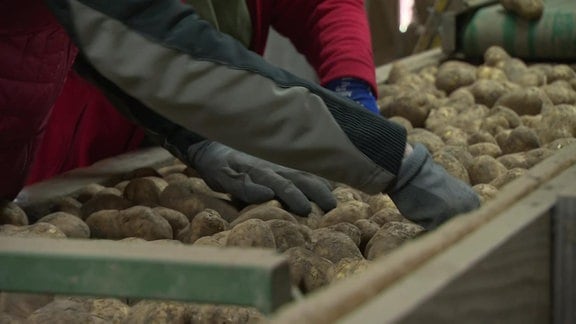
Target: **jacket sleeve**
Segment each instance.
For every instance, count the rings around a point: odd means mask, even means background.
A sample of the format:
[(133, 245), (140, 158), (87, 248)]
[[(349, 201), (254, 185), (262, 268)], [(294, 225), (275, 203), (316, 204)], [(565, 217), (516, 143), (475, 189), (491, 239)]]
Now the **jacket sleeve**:
[(375, 71), (370, 32), (365, 6), (363, 0), (320, 0), (316, 1), (304, 0), (275, 0), (273, 9), (272, 26), (281, 34), (289, 39), (300, 53), (304, 55), (318, 74), (322, 86), (335, 79), (345, 77), (352, 77), (360, 79), (366, 82), (371, 86), (373, 94), (377, 97), (377, 89), (375, 77)]
[(326, 178), (345, 183), (370, 193), (386, 190), (393, 183), (401, 162), (406, 142), (406, 132), (402, 127), (372, 114), (355, 104), (319, 86), (309, 83), (270, 65), (229, 36), (219, 33), (197, 16), (191, 7), (174, 0), (142, 0), (120, 1), (80, 0), (45, 0), (68, 32), (94, 70), (106, 81), (100, 86), (111, 86), (163, 118), (203, 137), (223, 143), (239, 150), (279, 164), (317, 174)]

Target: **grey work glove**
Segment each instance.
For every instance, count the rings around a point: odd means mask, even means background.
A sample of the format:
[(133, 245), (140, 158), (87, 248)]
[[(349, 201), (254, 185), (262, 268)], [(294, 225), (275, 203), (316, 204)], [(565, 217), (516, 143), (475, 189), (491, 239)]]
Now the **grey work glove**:
[(191, 164), (213, 190), (229, 193), (235, 198), (249, 204), (260, 203), (276, 198), (284, 204), (290, 212), (303, 216), (309, 216), (312, 207), (310, 201), (314, 202), (325, 211), (335, 208), (337, 203), (331, 191), (331, 185), (324, 179), (305, 172), (292, 169), (275, 164), (235, 150), (222, 144), (206, 140), (188, 147), (188, 159)]
[(395, 188), (388, 194), (400, 211), (405, 217), (429, 230), (434, 229), (449, 219), (459, 214), (478, 208), (480, 204), (479, 198), (473, 189), (467, 184), (451, 175), (441, 166), (434, 161), (425, 147), (421, 144), (417, 144), (410, 155), (404, 159), (400, 168)]

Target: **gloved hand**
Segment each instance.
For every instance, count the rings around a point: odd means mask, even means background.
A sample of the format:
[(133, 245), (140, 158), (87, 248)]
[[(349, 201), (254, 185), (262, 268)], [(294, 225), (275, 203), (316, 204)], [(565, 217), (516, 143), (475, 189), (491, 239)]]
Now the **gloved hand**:
[(411, 152), (404, 160), (400, 168), (395, 188), (388, 194), (400, 211), (405, 217), (429, 230), (435, 228), (456, 215), (470, 211), (480, 206), (479, 198), (473, 189), (467, 184), (452, 176), (441, 166), (434, 161), (425, 147), (418, 143)]
[(365, 82), (361, 80), (353, 78), (343, 78), (330, 81), (325, 87), (358, 103), (376, 115), (380, 115), (379, 109), (375, 98), (371, 90), (371, 87)]
[(249, 204), (260, 203), (276, 198), (284, 204), (290, 212), (306, 217), (311, 211), (311, 201), (315, 202), (324, 212), (336, 207), (336, 200), (332, 194), (329, 182), (324, 179), (305, 172), (292, 169), (275, 164), (238, 151), (219, 143), (205, 140), (189, 147), (188, 152), (188, 159), (191, 164), (213, 190), (230, 193), (233, 197)]

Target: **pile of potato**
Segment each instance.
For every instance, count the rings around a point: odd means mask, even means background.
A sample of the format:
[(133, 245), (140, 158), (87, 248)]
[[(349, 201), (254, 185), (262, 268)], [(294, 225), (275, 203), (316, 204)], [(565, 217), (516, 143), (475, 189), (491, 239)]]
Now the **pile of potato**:
[(408, 131), (408, 137), (410, 141), (423, 143), (433, 155), (434, 159), (455, 176), (474, 186), (484, 201), (494, 196), (501, 187), (559, 149), (575, 142), (576, 128), (576, 73), (573, 66), (562, 64), (537, 64), (527, 65), (521, 60), (511, 57), (501, 47), (491, 47), (485, 52), (483, 64), (477, 66), (457, 60), (446, 61), (438, 66), (429, 66), (416, 73), (408, 73), (402, 64), (393, 66), (387, 83), (381, 86), (381, 114), (403, 125)]
[[(286, 256), (290, 266), (292, 284), (305, 294), (336, 281), (362, 272), (374, 260), (423, 233), (423, 228), (406, 220), (397, 209), (387, 195), (381, 194), (371, 196), (343, 185), (335, 185), (333, 192), (338, 201), (337, 208), (325, 214), (315, 205), (309, 217), (301, 217), (290, 213), (276, 200), (257, 205), (242, 206), (230, 199), (229, 195), (211, 190), (195, 171), (177, 161), (160, 169), (142, 168), (125, 175), (111, 186), (89, 185), (74, 195), (57, 199), (49, 213), (33, 224), (28, 224), (26, 213), (11, 201), (0, 206), (0, 235), (85, 239), (111, 239), (133, 244), (181, 244), (271, 248)], [(529, 66), (505, 53), (501, 48), (493, 47), (486, 52), (484, 63), (477, 66), (453, 60), (412, 73), (400, 64), (394, 66), (386, 83), (380, 87), (381, 114), (407, 128), (409, 141), (424, 143), (438, 162), (452, 174), (473, 186), (484, 202), (495, 196), (501, 187), (559, 149), (576, 141), (576, 74), (574, 68), (567, 65), (534, 64)], [(263, 316), (252, 308), (141, 300), (129, 300), (0, 293), (0, 323), (19, 323), (27, 319), (30, 323), (68, 321), (119, 323), (164, 322), (229, 322), (238, 323), (258, 321)]]

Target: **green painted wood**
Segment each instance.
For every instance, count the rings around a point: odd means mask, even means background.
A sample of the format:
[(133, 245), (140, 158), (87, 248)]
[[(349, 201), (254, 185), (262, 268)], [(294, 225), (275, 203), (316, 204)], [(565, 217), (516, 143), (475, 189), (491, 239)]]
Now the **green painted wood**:
[(169, 245), (145, 242), (131, 243), (102, 240), (64, 240), (37, 238), (0, 237), (0, 290), (9, 291), (63, 294), (178, 300), (192, 302), (254, 306), (266, 314), (291, 300), (289, 270), (285, 259), (271, 250), (201, 247), (186, 245)]

